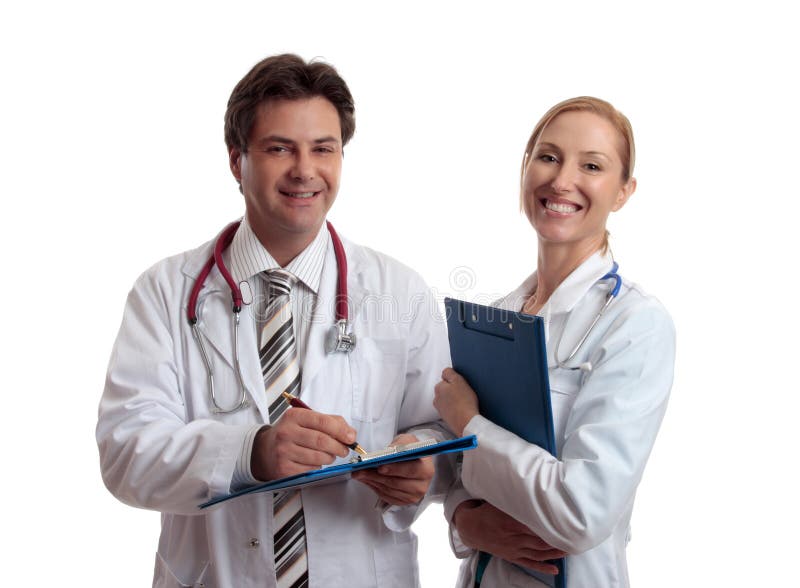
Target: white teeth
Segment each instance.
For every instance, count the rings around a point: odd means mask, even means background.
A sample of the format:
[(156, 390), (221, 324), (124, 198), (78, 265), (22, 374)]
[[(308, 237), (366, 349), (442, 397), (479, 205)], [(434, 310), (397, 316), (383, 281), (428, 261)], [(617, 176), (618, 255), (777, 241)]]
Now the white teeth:
[(291, 197), (305, 199), (310, 198), (314, 196), (315, 192), (292, 193), (287, 192), (285, 194)]
[(578, 207), (572, 204), (560, 203), (553, 202), (549, 200), (545, 200), (545, 207), (550, 210), (561, 213), (572, 213), (577, 211)]

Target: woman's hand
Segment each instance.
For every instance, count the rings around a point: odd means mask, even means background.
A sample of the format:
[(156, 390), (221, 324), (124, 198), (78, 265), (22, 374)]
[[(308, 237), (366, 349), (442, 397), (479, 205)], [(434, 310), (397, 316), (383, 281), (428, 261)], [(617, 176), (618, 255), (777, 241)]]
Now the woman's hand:
[(476, 500), (462, 502), (455, 510), (453, 520), (461, 540), (466, 546), (492, 555), (513, 563), (548, 574), (558, 574), (558, 567), (545, 561), (566, 556), (565, 552), (556, 549), (549, 545), (527, 527), (487, 502)]
[(462, 436), (464, 428), (475, 415), (479, 414), (477, 397), (475, 393), (463, 377), (451, 368), (446, 368), (442, 373), (442, 381), (435, 386), (435, 396), (433, 404), (450, 429), (456, 434)]

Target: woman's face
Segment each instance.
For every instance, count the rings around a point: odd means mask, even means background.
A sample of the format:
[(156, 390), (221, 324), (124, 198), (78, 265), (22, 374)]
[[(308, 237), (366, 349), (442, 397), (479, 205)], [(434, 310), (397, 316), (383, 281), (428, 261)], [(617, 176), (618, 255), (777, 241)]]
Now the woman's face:
[(523, 199), (525, 212), (541, 241), (548, 243), (574, 245), (582, 249), (589, 247), (599, 248), (603, 243), (607, 218), (611, 212), (621, 208), (635, 189), (636, 181), (632, 178), (626, 182), (622, 178), (622, 163), (619, 153), (622, 138), (612, 124), (601, 116), (585, 111), (569, 111), (558, 115), (546, 126), (534, 147), (523, 181)]

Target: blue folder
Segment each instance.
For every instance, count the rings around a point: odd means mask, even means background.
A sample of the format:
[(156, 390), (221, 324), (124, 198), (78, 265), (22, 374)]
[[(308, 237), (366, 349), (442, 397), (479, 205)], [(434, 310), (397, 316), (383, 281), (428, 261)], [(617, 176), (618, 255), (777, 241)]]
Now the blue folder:
[(330, 466), (252, 486), (236, 492), (214, 498), (200, 505), (199, 508), (204, 509), (217, 504), (243, 495), (262, 492), (271, 492), (290, 489), (295, 489), (339, 477), (347, 478), (351, 473), (359, 470), (375, 468), (387, 464), (411, 460), (441, 454), (466, 451), (475, 448), (477, 444), (476, 436), (472, 435), (460, 438), (431, 443), (417, 448), (401, 451), (392, 452), (385, 455), (373, 457), (358, 461)]
[[(549, 384), (543, 320), (539, 317), (453, 299), (445, 298), (445, 304), (453, 368), (465, 378), (478, 396), (480, 413), (489, 420), (555, 455), (556, 451)], [(558, 567), (560, 573), (554, 576), (523, 568), (525, 572), (553, 588), (566, 588), (565, 558), (551, 561)]]

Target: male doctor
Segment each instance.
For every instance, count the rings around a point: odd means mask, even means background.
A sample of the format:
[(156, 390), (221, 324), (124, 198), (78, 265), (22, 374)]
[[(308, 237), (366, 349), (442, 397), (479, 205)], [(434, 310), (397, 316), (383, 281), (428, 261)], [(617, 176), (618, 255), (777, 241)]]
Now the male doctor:
[[(435, 302), (419, 275), (387, 256), (345, 241), (349, 314), (357, 345), (349, 352), (325, 353), (325, 338), (334, 323), (338, 265), (325, 218), (338, 193), (344, 146), (354, 133), (354, 105), (348, 87), (332, 66), (281, 54), (259, 62), (234, 88), (224, 120), (229, 165), (245, 199), (245, 216), (222, 259), (245, 296), (237, 342), (234, 334), (230, 289), (217, 268), (212, 271), (199, 293), (197, 329), (206, 345), (203, 352), (187, 318), (190, 293), (217, 240), (158, 263), (140, 277), (130, 293), (109, 367), (96, 431), (104, 483), (122, 502), (162, 512), (162, 529), (156, 557), (154, 587), (419, 586), (415, 537), (408, 527), (425, 503), (446, 489), (446, 471), (436, 472), (429, 458), (355, 474), (356, 479), (276, 494), (262, 493), (240, 497), (206, 511), (197, 507), (203, 501), (251, 484), (314, 469), (348, 456), (355, 441), (369, 451), (438, 434), (432, 389), (449, 358), (443, 323), (436, 318)], [(280, 393), (288, 389), (314, 409), (288, 408)], [(209, 383), (209, 366), (214, 378), (214, 397)]]

